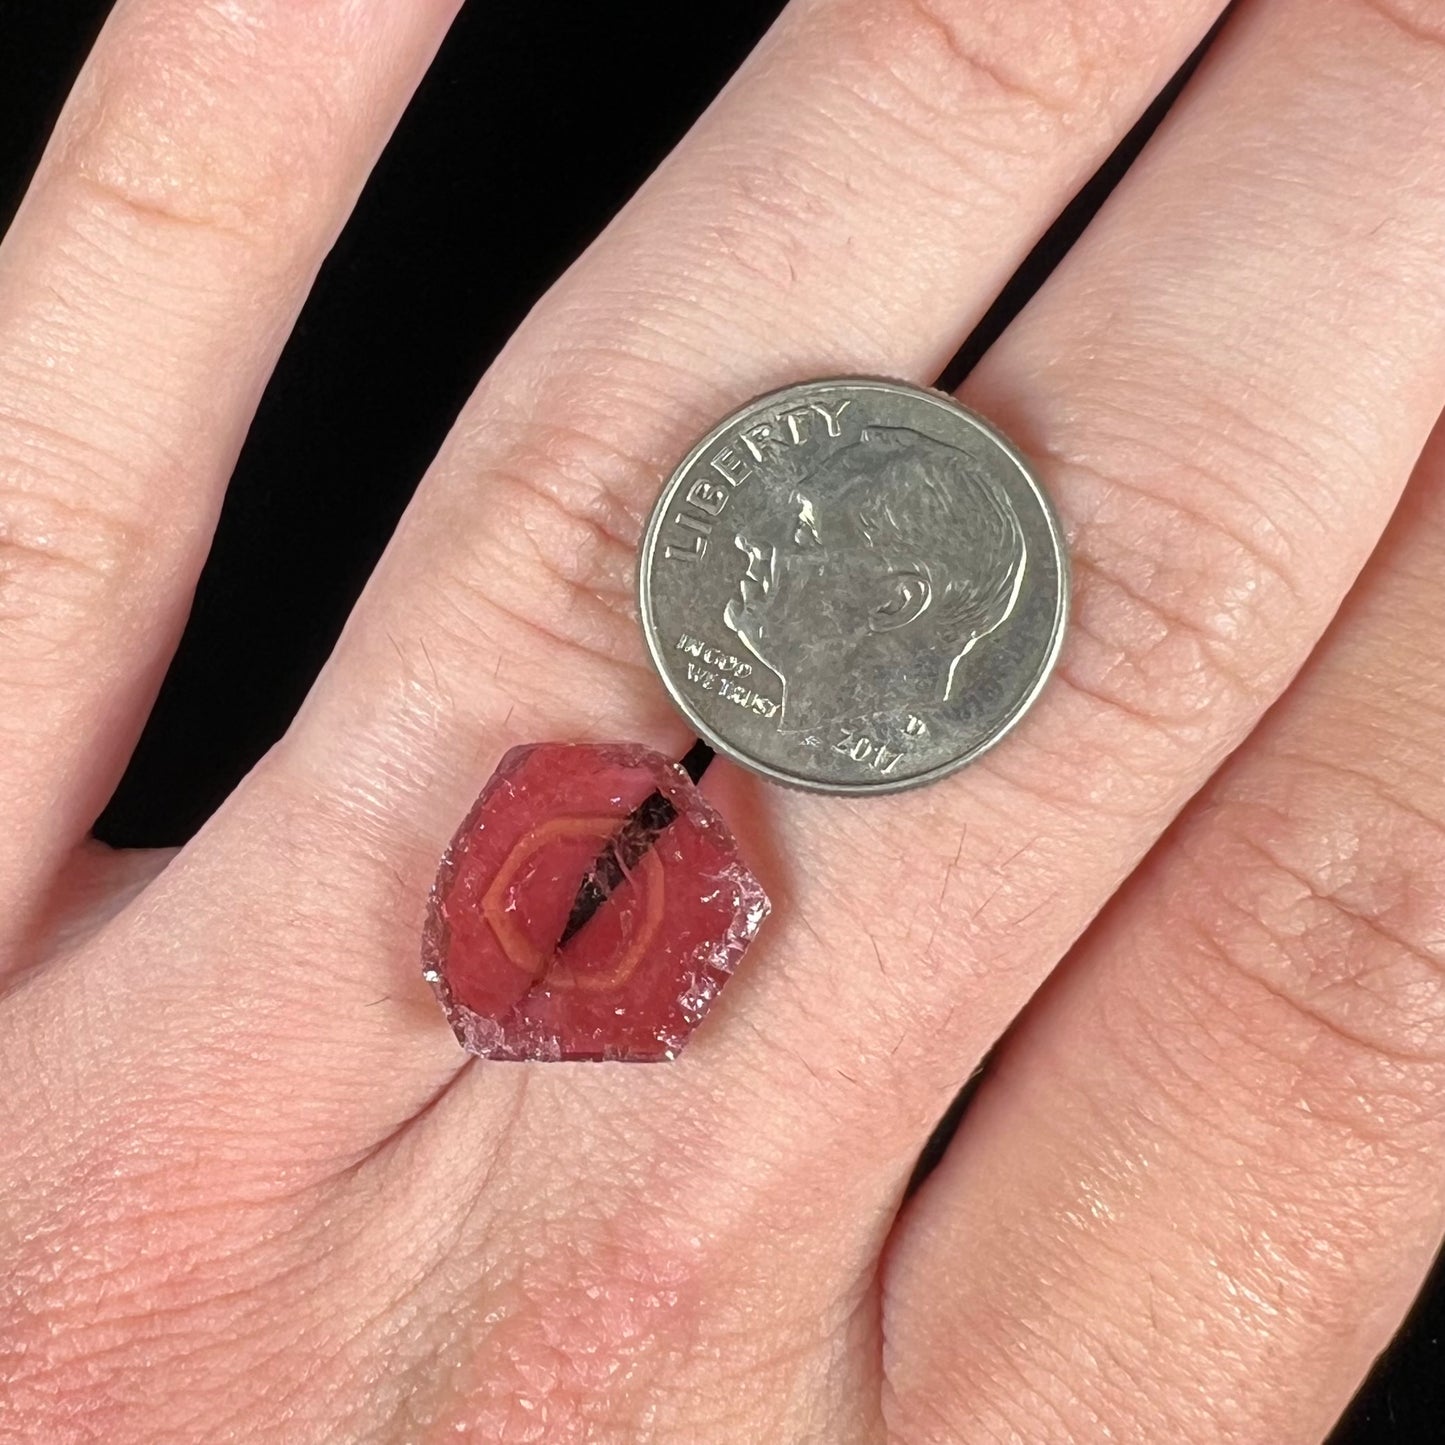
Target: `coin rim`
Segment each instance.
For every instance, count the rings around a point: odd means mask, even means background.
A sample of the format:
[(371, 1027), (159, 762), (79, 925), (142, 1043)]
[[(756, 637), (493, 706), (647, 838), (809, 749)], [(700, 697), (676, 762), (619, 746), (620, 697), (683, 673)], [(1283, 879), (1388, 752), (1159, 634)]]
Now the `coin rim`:
[[(765, 392), (731, 411), (701, 436), (674, 468), (658, 495), (642, 538), (637, 565), (637, 592), (642, 633), (653, 667), (674, 705), (712, 748), (751, 771), (780, 784), (810, 792), (840, 795), (890, 795), (928, 785), (970, 764), (1009, 735), (1030, 710), (1055, 669), (1066, 631), (1071, 597), (1071, 571), (1067, 548), (1057, 513), (1034, 468), (1017, 446), (986, 418), (943, 391), (890, 378), (865, 376), (841, 376), (812, 379)], [(672, 679), (664, 663), (664, 651), (655, 639), (656, 621), (652, 605), (649, 563), (673, 497), (700, 456), (741, 419), (765, 406), (778, 404), (799, 393), (813, 393), (830, 388), (868, 390), (917, 397), (960, 415), (990, 439), (1018, 469), (1041, 507), (1059, 565), (1058, 597), (1050, 643), (1036, 677), (1002, 726), (974, 748), (925, 772), (899, 780), (840, 782), (801, 777), (749, 756), (717, 732), (700, 715)]]

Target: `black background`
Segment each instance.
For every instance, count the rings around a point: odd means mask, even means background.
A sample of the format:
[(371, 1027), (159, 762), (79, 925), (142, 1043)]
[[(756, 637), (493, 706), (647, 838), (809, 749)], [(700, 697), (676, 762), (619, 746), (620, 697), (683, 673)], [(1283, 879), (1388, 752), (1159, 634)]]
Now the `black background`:
[[(736, 0), (697, 6), (662, 0), (596, 6), (579, 0), (469, 5), (362, 199), (357, 215), (328, 264), (274, 378), (236, 475), (188, 631), (132, 767), (98, 828), (107, 841), (130, 845), (174, 844), (187, 837), (286, 726), (422, 472), (475, 380), (538, 295), (599, 229), (710, 99), (781, 7), (777, 0)], [(7, 223), (67, 89), (108, 9), (107, 0), (0, 0), (0, 224)], [(1445, 1440), (1445, 1270), (1332, 1439), (1332, 1445), (1438, 1445)], [(1067, 244), (1143, 137), (1141, 128), (1035, 255), (949, 372), (956, 381)]]

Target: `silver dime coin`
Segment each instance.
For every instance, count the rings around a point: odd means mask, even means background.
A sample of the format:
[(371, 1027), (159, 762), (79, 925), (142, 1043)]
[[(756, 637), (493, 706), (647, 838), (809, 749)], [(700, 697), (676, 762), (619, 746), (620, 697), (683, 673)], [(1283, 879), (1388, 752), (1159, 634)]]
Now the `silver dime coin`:
[(647, 645), (668, 691), (703, 739), (720, 752), (773, 779), (799, 787), (839, 793), (884, 792), (929, 782), (972, 760), (1006, 734), (1037, 697), (1059, 653), (1067, 612), (1067, 563), (1059, 526), (1040, 484), (1022, 455), (994, 427), (941, 393), (881, 379), (830, 379), (799, 384), (757, 399), (720, 422), (688, 454), (665, 486), (646, 529), (640, 560), (640, 609)]

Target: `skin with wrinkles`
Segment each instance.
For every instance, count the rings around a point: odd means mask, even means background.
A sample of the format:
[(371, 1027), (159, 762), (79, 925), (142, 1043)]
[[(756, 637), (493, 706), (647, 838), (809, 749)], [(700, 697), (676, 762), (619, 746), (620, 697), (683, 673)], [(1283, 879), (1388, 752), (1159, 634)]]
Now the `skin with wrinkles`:
[[(770, 926), (678, 1061), (653, 1068), (466, 1066), (415, 962), (435, 860), (506, 749), (535, 740), (633, 741), (677, 758), (690, 740), (647, 665), (632, 609), (636, 540), (659, 483), (696, 435), (747, 398), (811, 375), (935, 377), (1041, 233), (1218, 16), (1205, 0), (795, 0), (726, 92), (626, 209), (531, 314), (467, 403), (287, 736), (178, 854), (109, 854), (86, 834), (124, 765), (179, 632), (236, 450), (317, 265), (451, 18), (452, 0), (120, 0), (0, 253), (0, 1156), (0, 1441), (91, 1442), (816, 1442), (837, 1445), (1168, 1440), (1318, 1444), (1416, 1291), (1445, 1224), (1445, 852), (1442, 451), (1429, 441), (1445, 401), (1445, 30), (1427, 0), (1246, 0), (1101, 214), (961, 391), (1035, 459), (1069, 536), (1077, 600), (1055, 683), (1015, 734), (976, 766), (921, 792), (865, 801), (791, 794), (717, 763), (703, 782), (774, 901)], [(936, 1173), (904, 1204), (916, 1154), (962, 1079), (1014, 1025)]]

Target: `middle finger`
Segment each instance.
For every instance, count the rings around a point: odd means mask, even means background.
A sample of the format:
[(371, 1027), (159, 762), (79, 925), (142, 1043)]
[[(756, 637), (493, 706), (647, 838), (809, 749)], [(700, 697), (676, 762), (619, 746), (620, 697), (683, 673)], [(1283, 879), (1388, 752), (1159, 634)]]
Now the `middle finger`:
[[(679, 1370), (705, 1401), (716, 1348), (789, 1398), (836, 1399), (843, 1358), (865, 1379), (878, 1358), (877, 1255), (920, 1142), (962, 1075), (1183, 801), (1284, 685), (1330, 616), (1391, 509), (1445, 397), (1445, 152), (1440, 122), (1445, 50), (1365, 5), (1296, 0), (1259, 0), (1238, 10), (1176, 111), (1079, 247), (977, 371), (966, 393), (1038, 456), (1073, 534), (1078, 599), (1061, 677), (1015, 737), (968, 771), (917, 793), (859, 801), (787, 794), (721, 765), (708, 779), (781, 905), (768, 931), (678, 1064), (660, 1070), (532, 1070), (478, 1202), (477, 1158), (514, 1076), (500, 1067), (471, 1069), (416, 1129), (388, 1181), (427, 1179), (419, 1197), (464, 1199), (469, 1259), (496, 1256), (495, 1231), (521, 1251), (535, 1229), (557, 1242), (554, 1260), (506, 1264), (530, 1301), (478, 1361), (477, 1378), (498, 1377), (523, 1341), (539, 1349), (591, 1270), (668, 1285), (676, 1298), (628, 1349)], [(702, 1340), (694, 1360), (676, 1366), (666, 1347), (678, 1334)], [(1350, 130), (1322, 126), (1340, 113), (1360, 117)]]
[[(1080, 244), (970, 380), (964, 394), (1038, 456), (1074, 540), (1075, 627), (1057, 681), (1016, 736), (967, 771), (920, 792), (858, 800), (779, 791), (723, 764), (706, 779), (773, 889), (778, 916), (681, 1061), (661, 1079), (551, 1071), (533, 1082), (509, 1147), (532, 1170), (542, 1158), (595, 1200), (626, 1197), (625, 1181), (645, 1166), (654, 1197), (688, 1196), (671, 1214), (741, 1230), (761, 1217), (792, 1240), (792, 1274), (778, 1279), (765, 1250), (731, 1249), (723, 1277), (768, 1282), (705, 1308), (820, 1317), (851, 1306), (920, 1145), (957, 1084), (1176, 811), (1285, 685), (1337, 607), (1393, 507), (1445, 398), (1445, 50), (1361, 4), (1337, 5), (1323, 27), (1315, 0), (1260, 0), (1237, 11), (1171, 117)], [(427, 1121), (437, 1138), (459, 1140), (503, 1082), (486, 1068), (470, 1073)], [(1321, 118), (1343, 113), (1363, 119), (1320, 145)], [(556, 1145), (562, 1121), (587, 1121), (567, 1147)], [(843, 1227), (831, 1202), (846, 1196), (855, 1208)]]
[(396, 1126), (461, 1060), (417, 974), (418, 910), (442, 843), (506, 744), (545, 737), (626, 736), (680, 749), (686, 736), (644, 668), (629, 599), (636, 524), (669, 461), (709, 416), (741, 396), (800, 374), (849, 368), (933, 376), (1029, 245), (1206, 29), (1213, 4), (1041, 1), (1020, 8), (808, 0), (790, 10), (735, 84), (653, 182), (534, 314), (488, 376), (424, 486), (290, 738), (153, 891), (149, 909), (119, 927), (186, 931), (196, 893), (225, 895), (241, 856), (269, 860), (258, 900), (225, 952), (204, 964), (226, 978), (228, 1040), (261, 1033), (272, 1081), (251, 1094), (260, 1109), (301, 1070), (326, 1071), (342, 1112), (371, 1136)]

